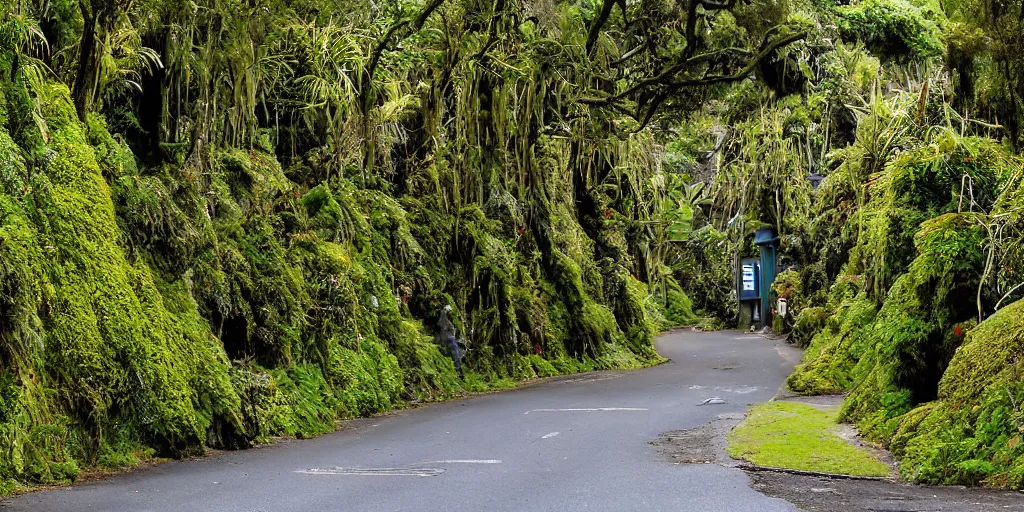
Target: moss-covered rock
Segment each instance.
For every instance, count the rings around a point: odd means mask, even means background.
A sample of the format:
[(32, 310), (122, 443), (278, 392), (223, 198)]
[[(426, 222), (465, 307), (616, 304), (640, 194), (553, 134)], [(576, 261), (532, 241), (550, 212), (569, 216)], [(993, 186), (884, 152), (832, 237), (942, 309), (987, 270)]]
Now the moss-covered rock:
[(901, 472), (908, 478), (928, 483), (987, 484), (1024, 490), (1024, 363), (1024, 302), (1019, 301), (1002, 309), (969, 331), (963, 343), (950, 363), (939, 385), (938, 401), (918, 408), (899, 418), (899, 428), (893, 442), (901, 456)]
[(984, 232), (975, 214), (948, 214), (925, 222), (915, 239), (918, 255), (907, 272), (896, 281), (874, 321), (868, 348), (852, 372), (856, 385), (845, 402), (841, 415), (844, 419), (858, 421), (867, 435), (892, 436), (896, 417), (908, 411), (913, 405), (933, 400), (936, 396), (939, 380), (960, 343), (965, 326), (960, 324), (978, 313), (973, 300), (967, 299), (975, 295), (984, 263), (981, 249)]
[(790, 341), (799, 347), (806, 348), (810, 344), (812, 339), (823, 329), (829, 316), (826, 308), (818, 306), (806, 308), (800, 311), (795, 318), (794, 325), (790, 334)]
[[(828, 394), (841, 393), (849, 389), (853, 384), (852, 370), (863, 353), (868, 349), (867, 340), (872, 324), (877, 313), (877, 306), (863, 292), (854, 297), (846, 299), (836, 308), (835, 313), (827, 318), (824, 325), (811, 340), (803, 359), (803, 363), (797, 366), (793, 373), (787, 380), (788, 387), (794, 391), (806, 394)], [(833, 293), (842, 293), (842, 287), (833, 289)]]

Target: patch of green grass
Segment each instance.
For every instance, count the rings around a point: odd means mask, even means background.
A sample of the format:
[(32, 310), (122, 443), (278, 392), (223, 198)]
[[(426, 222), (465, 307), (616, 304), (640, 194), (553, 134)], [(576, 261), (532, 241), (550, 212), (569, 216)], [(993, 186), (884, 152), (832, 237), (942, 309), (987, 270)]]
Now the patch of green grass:
[(808, 405), (790, 402), (770, 402), (752, 407), (747, 418), (728, 435), (729, 444), (726, 451), (732, 457), (746, 460), (758, 465), (839, 474), (863, 476), (885, 476), (889, 474), (889, 466), (875, 458), (869, 450), (851, 444), (836, 433), (837, 410), (823, 411)]

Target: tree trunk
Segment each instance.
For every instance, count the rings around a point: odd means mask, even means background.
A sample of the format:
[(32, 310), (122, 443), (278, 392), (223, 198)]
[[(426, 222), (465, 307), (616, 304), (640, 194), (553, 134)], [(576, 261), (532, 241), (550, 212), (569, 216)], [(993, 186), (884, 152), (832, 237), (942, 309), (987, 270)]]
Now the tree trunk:
[(82, 39), (80, 44), (78, 68), (72, 93), (74, 104), (80, 120), (84, 122), (91, 105), (93, 85), (96, 73), (95, 56), (96, 52), (97, 30), (96, 18), (85, 2), (80, 1), (79, 3), (84, 23)]

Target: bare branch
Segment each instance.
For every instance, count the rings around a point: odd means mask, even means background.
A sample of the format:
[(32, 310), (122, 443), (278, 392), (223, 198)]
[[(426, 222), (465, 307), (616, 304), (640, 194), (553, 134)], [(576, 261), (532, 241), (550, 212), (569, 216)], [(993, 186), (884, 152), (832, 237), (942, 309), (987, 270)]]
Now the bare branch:
[(640, 53), (645, 48), (649, 47), (649, 41), (646, 39), (635, 47), (625, 53), (618, 59), (610, 64), (611, 67), (617, 67), (626, 62), (632, 58)]

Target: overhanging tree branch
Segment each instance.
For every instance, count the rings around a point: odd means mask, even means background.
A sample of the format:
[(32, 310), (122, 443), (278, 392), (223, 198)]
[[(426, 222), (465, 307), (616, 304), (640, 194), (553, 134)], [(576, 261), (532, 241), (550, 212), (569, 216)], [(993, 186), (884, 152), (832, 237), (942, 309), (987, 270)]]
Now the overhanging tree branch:
[[(620, 93), (602, 98), (584, 97), (576, 100), (580, 103), (595, 106), (606, 106), (614, 104), (656, 88), (663, 88), (671, 93), (687, 87), (707, 86), (737, 81), (746, 78), (752, 74), (760, 63), (779, 49), (800, 40), (806, 38), (807, 33), (799, 33), (778, 39), (768, 44), (748, 62), (746, 66), (736, 73), (725, 75), (713, 75), (695, 79), (675, 80), (676, 76), (687, 68), (710, 61), (719, 56), (732, 52), (749, 53), (739, 48), (729, 48), (699, 55), (676, 63), (655, 76), (643, 79), (628, 87)], [(655, 98), (661, 93), (657, 92)]]

